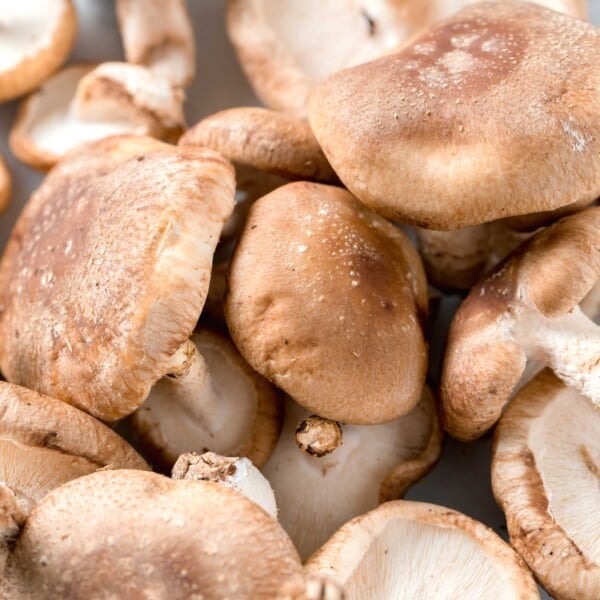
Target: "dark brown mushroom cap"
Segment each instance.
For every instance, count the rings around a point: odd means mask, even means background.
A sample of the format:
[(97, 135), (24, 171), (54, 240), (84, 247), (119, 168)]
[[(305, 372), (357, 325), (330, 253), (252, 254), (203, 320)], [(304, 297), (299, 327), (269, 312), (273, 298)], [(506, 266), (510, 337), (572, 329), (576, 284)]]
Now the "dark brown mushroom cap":
[(323, 417), (346, 423), (371, 424), (389, 421), (408, 412), (419, 400), (424, 380), (427, 356), (420, 320), (425, 315), (427, 303), (425, 277), (418, 255), (408, 239), (399, 229), (369, 210), (343, 189), (305, 182), (285, 185), (257, 201), (252, 208), (231, 264), (225, 314), (233, 340), (250, 365), (289, 394), (302, 406)]
[[(446, 430), (460, 439), (472, 439), (481, 435), (497, 421), (523, 373), (528, 358), (533, 358), (532, 353), (542, 350), (540, 358), (560, 374), (568, 362), (586, 356), (585, 348), (598, 343), (593, 323), (580, 314), (578, 305), (600, 280), (600, 207), (595, 207), (571, 216), (544, 230), (523, 246), (485, 280), (475, 286), (456, 314), (450, 330), (442, 375), (441, 396)], [(573, 334), (572, 343), (564, 348), (560, 356), (551, 357), (567, 334)], [(555, 334), (545, 336), (545, 340), (534, 339), (542, 327), (555, 328)], [(580, 384), (591, 394), (594, 380), (570, 381), (574, 385)], [(576, 334), (584, 335), (587, 326), (591, 336), (577, 343)], [(590, 364), (586, 366), (591, 374), (595, 366)]]
[(543, 586), (556, 598), (562, 600), (597, 600), (600, 587), (600, 546), (598, 542), (599, 515), (598, 510), (598, 485), (600, 478), (600, 411), (574, 389), (567, 387), (547, 369), (523, 388), (506, 409), (496, 429), (492, 466), (492, 480), (495, 497), (506, 515), (511, 544), (525, 560)]
[(123, 470), (112, 472), (100, 472), (69, 483), (52, 492), (31, 514), (8, 560), (3, 582), (6, 592), (33, 599), (54, 598), (88, 599), (101, 597), (179, 599), (202, 598), (206, 600), (272, 598), (298, 598), (304, 585), (301, 563), (291, 542), (277, 522), (253, 502), (233, 490), (212, 482), (183, 480), (175, 481), (153, 473)]
[(7, 379), (73, 404), (105, 421), (114, 421), (132, 412), (143, 402), (154, 382), (167, 373), (174, 353), (190, 337), (205, 301), (210, 275), (212, 257), (221, 229), (232, 210), (234, 191), (233, 167), (218, 154), (206, 149), (173, 147), (149, 138), (115, 137), (76, 150), (50, 173), (26, 206), (11, 235), (0, 269), (2, 295), (0, 299), (0, 365)]
[(309, 106), (310, 124), (328, 159), (348, 189), (371, 208), (391, 218), (435, 229), (455, 229), (509, 216), (545, 211), (586, 200), (591, 201), (600, 194), (600, 101), (596, 92), (600, 84), (600, 32), (591, 24), (524, 2), (495, 2), (468, 7), (454, 17), (430, 29), (395, 54), (335, 74), (314, 90)]
[(324, 155), (306, 119), (258, 107), (242, 107), (221, 111), (204, 119), (188, 130), (180, 140), (179, 145), (200, 145), (218, 151), (234, 163), (284, 177), (291, 180), (301, 179), (329, 183), (337, 183), (338, 179)]
[(10, 487), (27, 508), (41, 500), (49, 491), (74, 478), (105, 468), (149, 469), (144, 461), (127, 442), (98, 420), (65, 403), (9, 383), (0, 381), (0, 480)]

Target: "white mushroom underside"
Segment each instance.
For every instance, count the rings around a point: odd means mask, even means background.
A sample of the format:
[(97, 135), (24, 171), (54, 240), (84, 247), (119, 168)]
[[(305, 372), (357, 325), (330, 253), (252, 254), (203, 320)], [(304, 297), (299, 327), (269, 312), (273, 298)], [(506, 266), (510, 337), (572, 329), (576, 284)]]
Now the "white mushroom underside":
[(52, 41), (53, 34), (58, 26), (65, 9), (65, 2), (61, 0), (9, 0), (2, 2), (0, 14), (0, 71), (6, 71), (20, 64), (24, 59), (34, 55), (42, 49), (50, 45)]
[(374, 59), (391, 49), (407, 37), (411, 30), (402, 22), (404, 7), (394, 8), (393, 2), (382, 0), (307, 0), (300, 2), (296, 0), (263, 0), (255, 3), (263, 12), (263, 17), (293, 58), (298, 66), (313, 83), (319, 82), (328, 75), (341, 69)]
[(423, 523), (396, 519), (388, 522), (383, 530), (368, 547), (344, 585), (347, 600), (427, 600), (508, 599), (517, 597), (508, 577), (494, 557), (488, 555), (474, 539), (459, 529), (446, 529)]
[(85, 459), (47, 448), (28, 446), (7, 438), (0, 438), (0, 480), (13, 490), (19, 498), (24, 498), (33, 502), (38, 502), (51, 490), (75, 478), (95, 472), (99, 466)]
[(279, 519), (304, 560), (319, 547), (345, 522), (376, 507), (379, 502), (380, 486), (387, 475), (399, 464), (422, 453), (429, 439), (432, 425), (431, 406), (423, 401), (407, 415), (388, 424), (368, 426), (343, 425), (343, 444), (332, 453), (322, 458), (308, 456), (296, 446), (295, 429), (299, 422), (311, 414), (289, 400), (286, 406), (286, 418), (282, 434), (273, 454), (262, 470), (274, 489), (279, 511)]
[(587, 399), (571, 389), (565, 389), (546, 408), (541, 418), (537, 419), (530, 429), (529, 441), (544, 487), (549, 504), (549, 512), (557, 523), (592, 562), (600, 565), (600, 411)]
[(91, 66), (76, 66), (65, 69), (46, 82), (41, 91), (32, 97), (29, 103), (27, 115), (22, 124), (22, 129), (39, 151), (55, 155), (61, 155), (79, 144), (104, 138), (113, 135), (130, 133), (142, 135), (146, 133), (146, 128), (138, 124), (134, 124), (128, 114), (119, 114), (113, 108), (104, 115), (105, 120), (84, 121), (71, 108), (71, 102), (75, 95), (80, 79), (95, 67)]
[[(204, 386), (193, 390), (197, 397), (184, 400), (177, 390), (177, 384), (165, 377), (157, 383), (139, 412), (138, 419), (155, 428), (155, 438), (164, 440), (162, 445), (169, 448), (172, 454), (177, 455), (192, 451), (200, 453), (207, 450), (227, 456), (237, 455), (243, 444), (249, 439), (255, 420), (257, 408), (257, 397), (252, 383), (245, 374), (231, 359), (227, 354), (214, 346), (201, 343), (195, 335), (193, 340), (207, 365), (210, 375)], [(189, 390), (180, 392), (185, 395)]]

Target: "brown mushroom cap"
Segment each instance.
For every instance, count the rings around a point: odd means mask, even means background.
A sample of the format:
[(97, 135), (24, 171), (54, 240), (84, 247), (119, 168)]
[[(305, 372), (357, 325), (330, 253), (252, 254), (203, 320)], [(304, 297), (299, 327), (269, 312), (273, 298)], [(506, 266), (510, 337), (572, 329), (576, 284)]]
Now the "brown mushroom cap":
[(494, 494), (506, 514), (511, 543), (526, 561), (544, 587), (556, 598), (562, 600), (597, 600), (600, 587), (600, 518), (598, 488), (600, 477), (600, 411), (585, 398), (558, 380), (550, 371), (546, 370), (521, 391), (510, 404), (501, 419), (496, 432), (492, 471)]
[(469, 600), (528, 600), (539, 599), (539, 594), (531, 575), (517, 554), (488, 527), (456, 511), (430, 504), (397, 500), (385, 503), (374, 510), (347, 523), (334, 534), (329, 541), (308, 560), (305, 569), (311, 575), (326, 575), (342, 584), (347, 600), (361, 600), (367, 598), (392, 598), (399, 600), (454, 598)]
[(195, 48), (193, 28), (186, 7), (185, 0), (116, 0), (118, 22), (121, 30), (126, 58), (128, 62), (147, 67), (159, 77), (176, 86), (184, 87), (191, 83), (195, 74)]
[(202, 598), (206, 600), (273, 598), (299, 598), (305, 583), (301, 565), (292, 544), (276, 521), (254, 503), (231, 489), (213, 482), (184, 480), (175, 481), (153, 473), (123, 470), (96, 473), (64, 485), (48, 495), (30, 516), (8, 560), (2, 584), (6, 592), (33, 599), (59, 598), (86, 599), (103, 597), (177, 599)]
[[(412, 0), (400, 2), (392, 0), (373, 2), (349, 2), (345, 0), (305, 0), (299, 3), (293, 0), (228, 0), (227, 30), (242, 65), (256, 93), (266, 105), (279, 110), (304, 114), (310, 90), (327, 76), (342, 69), (378, 58), (412, 36), (424, 27), (448, 16), (476, 0)], [(538, 0), (540, 4), (584, 18), (586, 13), (585, 0)]]
[(293, 541), (302, 558), (306, 559), (326, 541), (339, 527), (352, 518), (374, 508), (381, 502), (402, 497), (409, 487), (422, 477), (433, 467), (441, 452), (441, 433), (435, 403), (431, 392), (426, 388), (419, 404), (404, 416), (386, 424), (366, 426), (343, 425), (343, 442), (331, 452), (322, 456), (311, 455), (297, 445), (295, 430), (300, 421), (311, 414), (290, 400), (286, 405), (286, 416), (283, 430), (275, 450), (263, 470), (274, 491), (279, 509), (279, 520)]
[(0, 366), (7, 379), (75, 405), (106, 421), (114, 421), (131, 413), (143, 403), (155, 381), (169, 372), (178, 349), (188, 340), (199, 317), (207, 293), (213, 253), (223, 224), (232, 210), (234, 190), (233, 168), (221, 155), (205, 149), (173, 147), (146, 137), (113, 137), (74, 151), (49, 174), (26, 206), (13, 231), (0, 268), (0, 338)]
[(143, 453), (162, 468), (170, 469), (180, 455), (186, 452), (202, 453), (208, 450), (227, 456), (240, 456), (249, 458), (259, 468), (267, 461), (278, 439), (283, 418), (280, 392), (247, 364), (230, 340), (225, 335), (205, 328), (191, 337), (205, 366), (197, 380), (182, 385), (177, 378), (164, 377), (155, 384), (145, 402), (131, 417), (129, 423), (135, 436), (139, 439)]
[(426, 282), (418, 254), (406, 236), (397, 228), (369, 210), (343, 189), (299, 181), (282, 187), (254, 203), (231, 263), (225, 315), (234, 342), (251, 366), (293, 397), (300, 405), (323, 417), (346, 423), (371, 424), (389, 421), (409, 412), (419, 401), (425, 375), (427, 356), (420, 320), (426, 312), (427, 302)]
[(600, 280), (600, 207), (595, 207), (566, 218), (541, 232), (517, 251), (511, 258), (473, 289), (458, 311), (451, 326), (442, 375), (441, 394), (445, 426), (452, 435), (467, 440), (480, 436), (497, 421), (504, 406), (511, 396), (525, 368), (528, 359), (535, 359), (553, 368), (559, 377), (578, 388), (596, 402), (600, 403), (600, 376), (598, 358), (600, 351), (600, 329), (577, 306)]
[(77, 26), (77, 18), (72, 0), (20, 0), (12, 2), (4, 2), (0, 19), (0, 102), (11, 100), (36, 88), (65, 61), (75, 41)]
[(14, 492), (21, 510), (26, 514), (51, 490), (68, 481), (104, 468), (118, 469), (123, 468), (148, 469), (147, 465), (128, 443), (103, 424), (90, 416), (65, 403), (12, 384), (0, 381), (0, 480)]
[(496, 2), (474, 5), (419, 36), (395, 54), (335, 74), (313, 91), (309, 108), (311, 126), (328, 159), (348, 189), (371, 208), (390, 218), (440, 230), (456, 229), (514, 215), (551, 210), (600, 196), (600, 108), (595, 91), (600, 85), (600, 62), (589, 58), (600, 54), (600, 31), (585, 22), (524, 2)]
[(12, 190), (12, 178), (11, 173), (3, 157), (0, 155), (0, 211), (4, 210), (10, 199), (11, 194)]
[(55, 164), (69, 151), (80, 144), (94, 141), (118, 134), (146, 135), (168, 141), (175, 141), (183, 130), (185, 123), (183, 112), (183, 95), (181, 91), (172, 88), (169, 83), (142, 67), (118, 62), (109, 62), (98, 65), (73, 65), (65, 68), (49, 79), (42, 88), (23, 101), (9, 139), (12, 151), (22, 161), (35, 168), (46, 170)]

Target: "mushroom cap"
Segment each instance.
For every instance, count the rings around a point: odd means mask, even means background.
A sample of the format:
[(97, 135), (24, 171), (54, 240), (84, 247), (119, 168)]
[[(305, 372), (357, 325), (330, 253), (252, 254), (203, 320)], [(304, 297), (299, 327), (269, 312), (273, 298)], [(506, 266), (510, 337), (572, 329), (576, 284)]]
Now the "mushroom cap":
[(374, 510), (345, 524), (307, 562), (305, 568), (308, 573), (327, 575), (343, 585), (347, 600), (357, 600), (367, 598), (422, 599), (457, 598), (468, 599), (526, 600), (539, 599), (539, 594), (531, 575), (518, 555), (488, 527), (454, 510), (431, 504), (398, 500), (383, 504)]
[(236, 164), (283, 177), (290, 180), (298, 179), (334, 183), (339, 180), (324, 155), (306, 119), (258, 107), (241, 107), (222, 111), (205, 118), (187, 131), (179, 141), (179, 145), (195, 144), (207, 147), (217, 151)]
[(154, 473), (124, 470), (112, 472), (99, 472), (69, 483), (55, 490), (32, 512), (8, 560), (3, 583), (8, 592), (34, 599), (51, 597), (81, 599), (104, 597), (151, 598), (176, 600), (200, 597), (206, 600), (271, 598), (284, 597), (283, 588), (291, 599), (300, 596), (291, 592), (304, 588), (304, 578), (301, 565), (292, 543), (275, 520), (253, 502), (231, 489), (213, 482), (180, 480), (175, 481)]
[(392, 420), (410, 411), (419, 400), (425, 376), (427, 354), (419, 319), (426, 313), (427, 295), (424, 273), (417, 253), (404, 233), (365, 207), (343, 189), (314, 183), (296, 182), (279, 188), (254, 203), (231, 263), (225, 309), (226, 320), (236, 346), (252, 367), (313, 413), (335, 421), (358, 424), (373, 424)]
[(600, 589), (600, 502), (598, 492), (600, 473), (600, 411), (574, 389), (566, 387), (547, 369), (524, 388), (508, 406), (496, 430), (492, 469), (492, 480), (495, 497), (505, 513), (512, 545), (525, 560), (543, 586), (557, 599), (596, 600)]
[(11, 173), (3, 157), (0, 155), (0, 211), (4, 210), (10, 199), (11, 194), (12, 190), (12, 178)]
[[(474, 288), (456, 313), (450, 329), (442, 373), (441, 396), (445, 428), (454, 436), (467, 441), (480, 436), (496, 422), (522, 376), (528, 358), (538, 358), (544, 362), (547, 358), (533, 355), (529, 347), (539, 325), (549, 325), (576, 312), (577, 306), (600, 280), (600, 207), (593, 207), (564, 219), (544, 230), (518, 249), (510, 258)], [(576, 356), (582, 346), (564, 349), (571, 356)], [(558, 344), (558, 333), (551, 343)]]
[(128, 62), (145, 66), (158, 76), (175, 86), (184, 87), (190, 84), (195, 74), (195, 45), (192, 24), (186, 8), (185, 0), (116, 0), (117, 16), (123, 40), (125, 55)]
[(182, 92), (171, 87), (169, 83), (142, 67), (116, 62), (109, 62), (98, 65), (75, 65), (67, 67), (50, 78), (39, 90), (22, 102), (9, 139), (12, 151), (22, 161), (35, 168), (46, 170), (55, 164), (69, 151), (80, 144), (119, 134), (146, 135), (169, 141), (175, 141), (184, 129), (183, 100)]
[[(193, 390), (197, 396), (181, 402), (179, 395), (175, 390), (176, 383), (166, 376), (155, 384), (145, 402), (130, 418), (130, 425), (145, 455), (155, 464), (170, 470), (179, 455), (189, 452), (201, 453), (210, 450), (222, 455), (248, 457), (257, 467), (262, 467), (272, 452), (280, 433), (283, 417), (283, 410), (280, 392), (247, 364), (228, 337), (214, 330), (204, 329), (190, 338), (207, 365), (210, 382), (206, 388)], [(214, 396), (214, 405), (204, 407), (203, 403), (210, 399), (205, 396)], [(192, 412), (190, 405), (195, 407), (196, 412)]]
[(129, 414), (141, 405), (155, 382), (169, 371), (171, 358), (192, 333), (207, 294), (213, 254), (222, 226), (233, 208), (234, 184), (233, 167), (217, 153), (200, 148), (176, 148), (147, 137), (113, 137), (76, 150), (52, 170), (27, 204), (11, 235), (0, 268), (0, 338), (0, 366), (7, 379), (73, 404), (103, 420), (112, 422)]
[(494, 2), (475, 5), (423, 33), (392, 55), (334, 74), (314, 90), (309, 105), (310, 124), (330, 163), (348, 189), (371, 208), (392, 219), (440, 230), (456, 229), (514, 215), (551, 210), (581, 201), (591, 201), (600, 195), (600, 102), (595, 91), (600, 85), (600, 62), (590, 58), (600, 54), (600, 30), (585, 22), (524, 2)]
[(65, 403), (6, 382), (0, 382), (0, 479), (16, 494), (19, 503), (26, 513), (51, 490), (68, 481), (104, 468), (148, 469), (147, 465), (128, 443), (106, 426), (92, 417)]
[(36, 88), (65, 61), (74, 44), (77, 30), (77, 18), (72, 0), (22, 0), (14, 2), (4, 2), (2, 8), (2, 27), (0, 31), (0, 102), (11, 100)]
[[(387, 53), (425, 27), (451, 14), (476, 0), (430, 0), (363, 2), (340, 0), (305, 0), (301, 3), (290, 0), (228, 0), (227, 30), (241, 63), (258, 97), (267, 105), (275, 109), (304, 114), (308, 97), (312, 88), (326, 77), (342, 69), (378, 58)], [(585, 0), (539, 0), (540, 4), (583, 18), (586, 13)], [(324, 51), (323, 40), (335, 40), (335, 44), (329, 44)]]
[(382, 425), (362, 426), (343, 425), (343, 443), (328, 455), (321, 457), (310, 456), (296, 446), (295, 427), (310, 414), (290, 400), (287, 404), (283, 431), (275, 450), (263, 470), (274, 491), (278, 506), (280, 522), (290, 536), (303, 559), (307, 558), (324, 543), (339, 527), (352, 518), (376, 507), (378, 503), (401, 497), (409, 487), (428, 472), (436, 462), (441, 452), (441, 435), (436, 406), (431, 392), (425, 388), (421, 401), (413, 410), (403, 417)]

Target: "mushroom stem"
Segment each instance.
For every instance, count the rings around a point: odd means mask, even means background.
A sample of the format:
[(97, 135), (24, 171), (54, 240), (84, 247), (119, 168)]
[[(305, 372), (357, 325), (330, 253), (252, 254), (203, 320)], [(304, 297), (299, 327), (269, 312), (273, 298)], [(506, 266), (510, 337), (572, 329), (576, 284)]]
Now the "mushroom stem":
[(528, 327), (521, 328), (518, 337), (524, 348), (528, 357), (536, 359), (540, 358), (553, 369), (556, 374), (569, 385), (577, 389), (584, 395), (590, 398), (596, 405), (600, 406), (600, 327), (585, 315), (578, 305), (570, 312), (560, 317), (551, 319), (542, 315), (536, 310), (527, 315)]
[(3, 572), (6, 560), (10, 551), (10, 543), (16, 539), (27, 516), (19, 505), (17, 497), (13, 490), (4, 483), (0, 483), (0, 573)]
[(296, 441), (299, 448), (308, 455), (320, 458), (325, 456), (331, 453), (343, 443), (343, 432), (341, 426), (338, 422), (313, 415), (300, 422), (296, 429)]
[(204, 428), (210, 433), (218, 424), (219, 416), (222, 411), (222, 405), (216, 392), (208, 365), (193, 342), (189, 339), (173, 354), (173, 362), (163, 381), (169, 384), (173, 397), (173, 401), (179, 403)]

